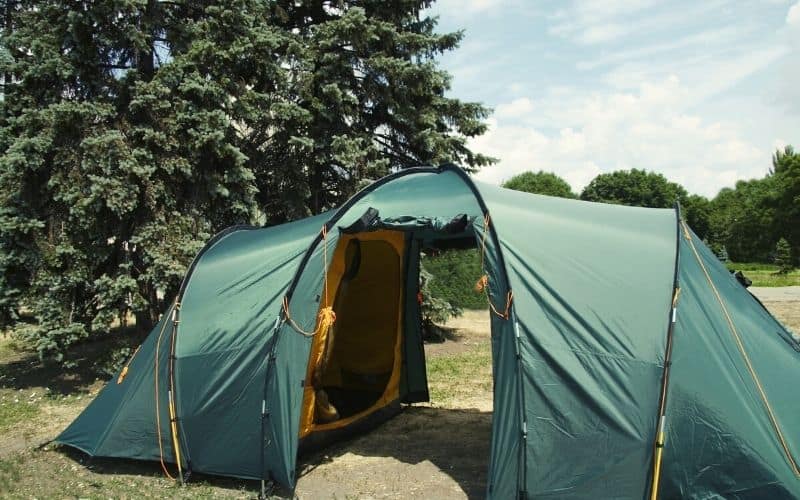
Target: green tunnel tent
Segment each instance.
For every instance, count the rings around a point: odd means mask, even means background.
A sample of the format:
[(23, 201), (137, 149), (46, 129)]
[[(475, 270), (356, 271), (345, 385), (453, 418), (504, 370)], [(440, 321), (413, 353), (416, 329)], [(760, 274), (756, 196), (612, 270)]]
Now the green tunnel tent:
[[(800, 498), (800, 405), (795, 382), (800, 379), (800, 344), (726, 270), (680, 219), (677, 210), (634, 208), (531, 195), (476, 182), (455, 166), (403, 170), (373, 183), (336, 211), (270, 228), (233, 227), (214, 238), (195, 259), (173, 304), (131, 361), (122, 380), (114, 379), (56, 440), (95, 456), (158, 460), (197, 472), (276, 482), (293, 489), (298, 450), (367, 426), (397, 412), (401, 404), (428, 400), (417, 296), (420, 248), (438, 243), (471, 244), (484, 248), (489, 299), (498, 312), (491, 314), (494, 405), (487, 497), (650, 498), (655, 474), (661, 498)], [(337, 319), (327, 335), (313, 335), (319, 312), (331, 306)], [(316, 412), (320, 388), (337, 413), (327, 416)]]

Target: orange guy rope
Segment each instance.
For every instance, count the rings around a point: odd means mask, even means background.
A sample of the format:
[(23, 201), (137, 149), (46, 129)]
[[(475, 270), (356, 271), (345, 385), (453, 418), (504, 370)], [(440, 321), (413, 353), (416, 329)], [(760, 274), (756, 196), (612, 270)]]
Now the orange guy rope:
[(506, 303), (504, 311), (501, 313), (493, 303), (490, 295), (488, 286), (489, 282), (488, 274), (485, 270), (486, 239), (489, 231), (490, 220), (490, 216), (487, 212), (484, 217), (484, 227), (481, 239), (481, 250), (480, 267), (484, 274), (480, 277), (476, 283), (475, 288), (477, 292), (485, 292), (491, 311), (499, 317), (506, 320), (509, 320), (510, 309), (513, 299), (513, 292), (509, 290), (506, 296)]
[(129, 367), (140, 350), (142, 345), (139, 345), (133, 353), (128, 361), (124, 366), (119, 375), (116, 384), (121, 384), (124, 380), (129, 371)]
[(295, 331), (307, 337), (311, 337), (321, 332), (327, 331), (336, 322), (336, 315), (329, 303), (328, 280), (328, 253), (327, 228), (324, 224), (321, 230), (323, 245), (323, 287), (324, 291), (323, 306), (320, 310), (318, 315), (315, 329), (311, 331), (306, 331), (295, 322), (290, 313), (289, 306), (289, 301), (287, 297), (283, 297), (283, 308), (286, 320)]

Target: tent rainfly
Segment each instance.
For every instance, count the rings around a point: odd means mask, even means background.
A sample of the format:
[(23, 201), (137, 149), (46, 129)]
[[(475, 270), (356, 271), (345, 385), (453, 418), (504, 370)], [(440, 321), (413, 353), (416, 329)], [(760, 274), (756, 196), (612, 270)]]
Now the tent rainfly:
[(336, 211), (269, 228), (233, 227), (214, 237), (194, 260), (172, 305), (129, 363), (56, 440), (95, 456), (160, 460), (165, 469), (231, 476), (295, 487), (298, 450), (365, 429), (401, 410), (401, 404), (429, 400), (418, 300), (420, 249), (439, 246), (477, 246), (481, 251), (486, 295), (490, 304), (494, 394), (487, 497), (630, 498), (800, 498), (800, 396), (800, 344), (734, 277), (680, 219), (679, 210), (635, 208), (531, 195), (476, 182), (455, 166), (409, 168), (372, 183)]

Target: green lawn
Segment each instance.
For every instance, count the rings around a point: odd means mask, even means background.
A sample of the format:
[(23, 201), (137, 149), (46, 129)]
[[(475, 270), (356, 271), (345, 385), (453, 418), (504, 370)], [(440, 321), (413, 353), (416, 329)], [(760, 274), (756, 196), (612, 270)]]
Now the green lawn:
[(754, 282), (751, 286), (766, 287), (800, 286), (800, 269), (796, 269), (787, 274), (778, 274), (778, 268), (775, 264), (753, 263), (741, 263), (727, 262), (726, 265), (729, 270), (735, 270), (742, 271), (745, 276)]

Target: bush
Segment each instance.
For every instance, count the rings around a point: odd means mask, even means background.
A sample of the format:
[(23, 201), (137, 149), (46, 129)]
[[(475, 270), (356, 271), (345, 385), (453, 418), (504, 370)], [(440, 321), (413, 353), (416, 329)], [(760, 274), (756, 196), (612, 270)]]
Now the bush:
[(432, 277), (427, 285), (429, 290), (429, 296), (446, 302), (458, 309), (482, 309), (487, 307), (486, 299), (484, 294), (475, 292), (475, 283), (483, 274), (480, 265), (480, 254), (478, 249), (470, 249), (466, 250), (449, 250), (434, 256), (425, 255), (422, 261), (422, 266)]
[(421, 305), (421, 312), (423, 323), (427, 329), (433, 324), (446, 322), (449, 318), (460, 316), (463, 310), (448, 300), (437, 296), (431, 292), (431, 285), (435, 280), (431, 273), (422, 267), (420, 270), (420, 292), (423, 298)]

